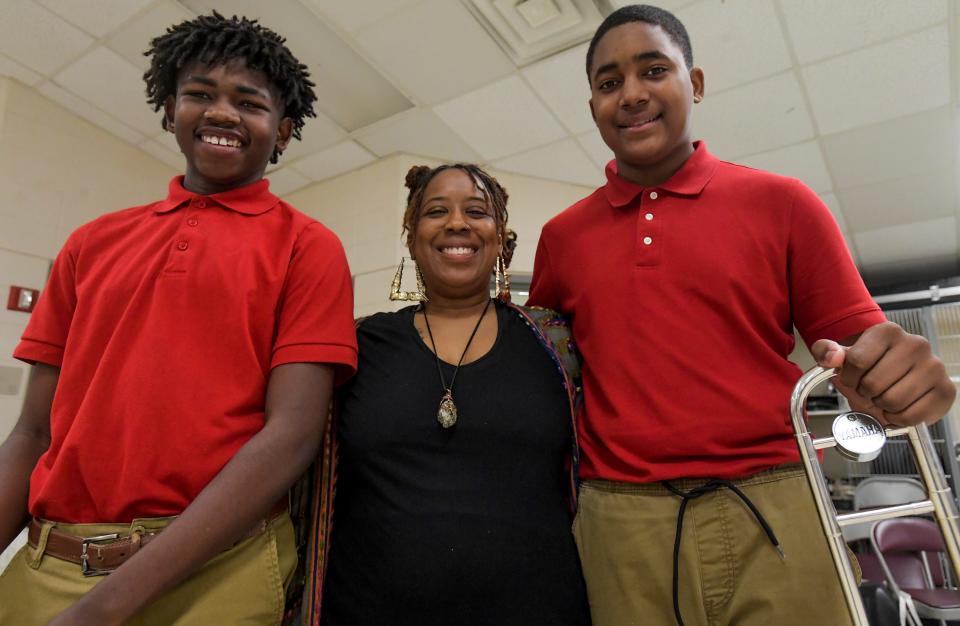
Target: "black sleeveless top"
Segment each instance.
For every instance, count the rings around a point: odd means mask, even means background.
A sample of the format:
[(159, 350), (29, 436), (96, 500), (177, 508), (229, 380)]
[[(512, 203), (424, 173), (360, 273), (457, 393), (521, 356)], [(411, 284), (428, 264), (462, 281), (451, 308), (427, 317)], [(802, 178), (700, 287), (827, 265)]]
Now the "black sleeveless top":
[[(374, 624), (567, 625), (590, 624), (584, 585), (570, 526), (568, 461), (572, 435), (568, 401), (557, 366), (518, 314), (497, 304), (498, 336), (492, 349), (479, 360), (460, 367), (453, 393), (460, 417), (456, 426), (443, 430), (435, 417), (443, 393), (434, 356), (413, 326), (414, 307), (370, 317), (358, 329), (360, 357), (357, 377), (343, 389), (338, 431), (340, 443), (338, 473), (322, 621), (331, 626)], [(445, 379), (450, 382), (454, 367), (443, 363)]]

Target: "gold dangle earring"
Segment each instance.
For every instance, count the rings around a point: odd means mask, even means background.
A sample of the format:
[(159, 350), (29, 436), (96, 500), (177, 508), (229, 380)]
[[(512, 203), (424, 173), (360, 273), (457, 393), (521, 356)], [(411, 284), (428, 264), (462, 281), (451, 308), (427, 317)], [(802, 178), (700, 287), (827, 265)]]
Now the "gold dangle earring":
[(403, 301), (426, 302), (428, 300), (421, 270), (414, 259), (410, 258), (414, 263), (417, 287), (417, 291), (401, 291), (402, 276), (406, 257), (401, 257), (401, 261), (398, 267), (396, 274), (391, 283), (391, 289), (389, 295), (390, 301)]
[(497, 257), (495, 265), (495, 297), (503, 302), (511, 302), (510, 285), (510, 279), (506, 264), (501, 256)]

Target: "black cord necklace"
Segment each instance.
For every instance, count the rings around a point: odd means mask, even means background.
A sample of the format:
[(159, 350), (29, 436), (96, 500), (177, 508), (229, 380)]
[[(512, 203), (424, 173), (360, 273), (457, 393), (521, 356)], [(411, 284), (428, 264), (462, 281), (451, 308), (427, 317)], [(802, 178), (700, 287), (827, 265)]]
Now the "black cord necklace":
[(432, 346), (441, 383), (444, 390), (444, 394), (440, 402), (437, 414), (437, 419), (442, 428), (450, 428), (456, 424), (458, 417), (457, 408), (452, 397), (452, 390), (458, 371), (467, 352), (493, 299), (488, 299), (484, 308), (470, 336), (455, 368), (449, 386), (446, 384), (434, 339), (425, 307), (421, 306), (425, 323)]

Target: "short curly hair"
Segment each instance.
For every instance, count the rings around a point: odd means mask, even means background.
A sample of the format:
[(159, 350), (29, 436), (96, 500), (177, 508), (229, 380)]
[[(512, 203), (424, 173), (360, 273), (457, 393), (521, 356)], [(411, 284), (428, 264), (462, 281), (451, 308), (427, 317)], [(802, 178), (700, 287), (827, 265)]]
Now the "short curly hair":
[[(261, 71), (275, 89), (283, 107), (283, 114), (291, 119), (293, 137), (301, 140), (301, 131), (308, 117), (316, 117), (313, 105), (317, 98), (306, 66), (299, 61), (285, 45), (285, 39), (273, 31), (248, 18), (234, 16), (228, 19), (215, 11), (209, 14), (168, 27), (165, 33), (151, 40), (150, 48), (143, 54), (151, 59), (150, 67), (143, 76), (146, 86), (147, 101), (155, 111), (160, 111), (168, 97), (175, 96), (180, 71), (196, 62), (208, 65), (223, 65), (242, 60), (248, 69)], [(275, 150), (270, 162), (276, 163), (280, 153)]]
[(660, 27), (678, 47), (681, 52), (688, 69), (693, 68), (693, 58), (692, 45), (687, 30), (683, 24), (675, 15), (661, 8), (649, 5), (626, 5), (608, 15), (597, 29), (588, 47), (586, 58), (586, 70), (588, 81), (592, 84), (591, 72), (595, 50), (599, 42), (608, 31), (618, 26), (636, 22), (641, 22)]
[(405, 184), (408, 189), (407, 205), (404, 213), (402, 231), (405, 235), (405, 242), (408, 249), (412, 247), (415, 232), (420, 216), (419, 211), (423, 201), (423, 195), (430, 181), (441, 172), (453, 169), (462, 171), (468, 175), (493, 209), (498, 233), (501, 237), (503, 248), (501, 255), (505, 266), (509, 266), (517, 243), (517, 236), (515, 232), (507, 228), (508, 215), (507, 206), (508, 194), (505, 188), (492, 176), (477, 165), (462, 163), (440, 165), (433, 168), (422, 165), (412, 166), (406, 175)]

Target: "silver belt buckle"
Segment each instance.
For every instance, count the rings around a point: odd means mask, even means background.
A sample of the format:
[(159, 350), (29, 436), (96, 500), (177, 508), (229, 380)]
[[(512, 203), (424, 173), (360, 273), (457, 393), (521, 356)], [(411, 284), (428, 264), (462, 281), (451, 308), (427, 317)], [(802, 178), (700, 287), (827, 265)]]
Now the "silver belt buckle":
[(111, 570), (94, 568), (89, 565), (88, 547), (92, 545), (95, 547), (108, 542), (114, 541), (120, 538), (119, 533), (114, 533), (82, 538), (81, 541), (81, 554), (80, 558), (81, 572), (84, 577), (91, 577), (109, 574)]

